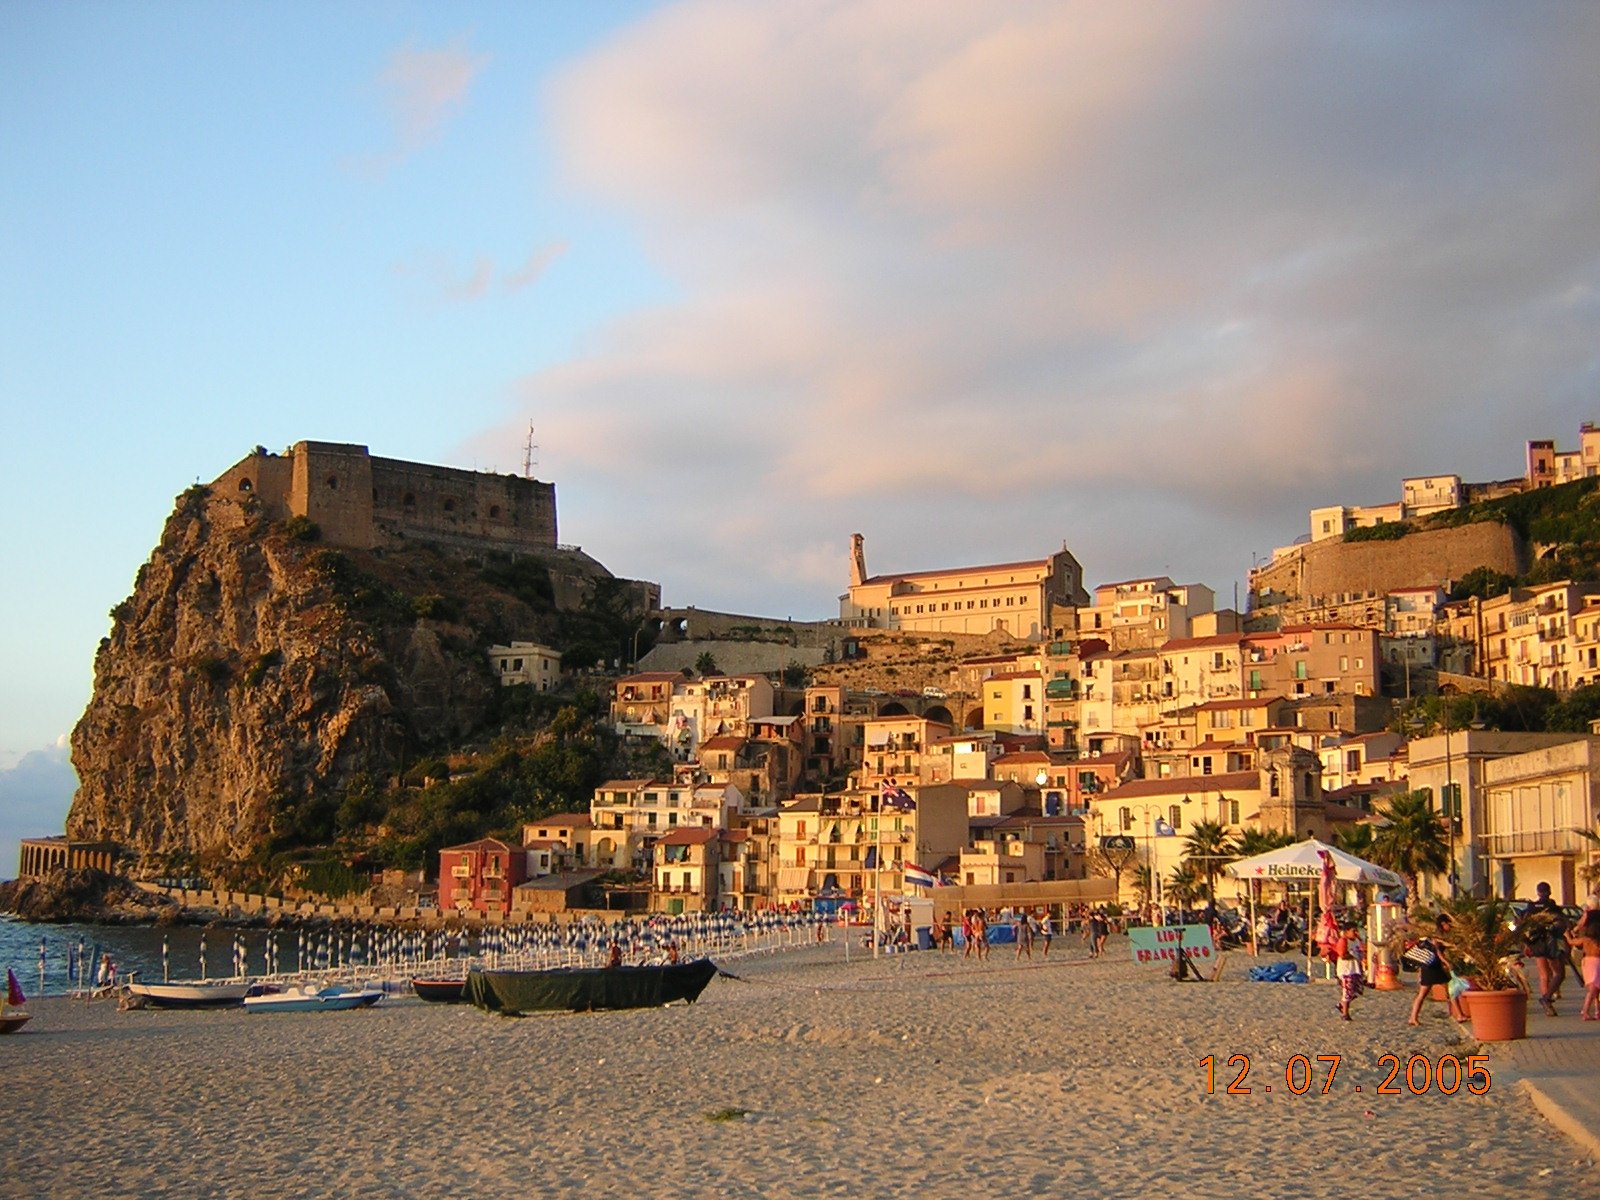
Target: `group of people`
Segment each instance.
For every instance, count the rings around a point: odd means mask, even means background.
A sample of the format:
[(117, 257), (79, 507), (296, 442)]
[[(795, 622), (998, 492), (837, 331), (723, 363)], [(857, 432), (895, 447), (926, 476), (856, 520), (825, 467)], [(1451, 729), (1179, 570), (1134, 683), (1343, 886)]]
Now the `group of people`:
[[(1539, 1003), (1548, 1016), (1557, 1016), (1556, 1004), (1569, 967), (1575, 967), (1585, 988), (1579, 1015), (1585, 1020), (1600, 1020), (1600, 901), (1593, 897), (1580, 918), (1574, 923), (1569, 921), (1561, 906), (1552, 899), (1549, 884), (1541, 882), (1536, 889), (1536, 898), (1523, 914), (1521, 923), (1524, 934), (1524, 955), (1535, 963), (1538, 976)], [(1579, 958), (1578, 965), (1571, 962), (1574, 954)]]
[(1060, 923), (1048, 908), (991, 910), (975, 907), (963, 911), (956, 922), (941, 914), (936, 915), (932, 931), (934, 948), (945, 951), (954, 949), (956, 927), (960, 928), (963, 957), (986, 961), (991, 953), (990, 929), (997, 926), (1010, 926), (1017, 959), (1032, 959), (1037, 947), (1042, 957), (1048, 957), (1059, 926), (1066, 932), (1081, 932), (1092, 958), (1102, 957), (1111, 929), (1111, 920), (1103, 909), (1084, 909), (1081, 914), (1070, 910)]

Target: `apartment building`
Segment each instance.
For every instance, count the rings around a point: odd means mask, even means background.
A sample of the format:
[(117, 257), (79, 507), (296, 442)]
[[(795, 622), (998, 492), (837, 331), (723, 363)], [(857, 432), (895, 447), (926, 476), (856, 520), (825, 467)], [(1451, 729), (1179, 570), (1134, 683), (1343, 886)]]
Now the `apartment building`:
[(992, 731), (969, 731), (933, 739), (931, 751), (924, 756), (922, 780), (931, 784), (971, 779), (986, 779), (990, 777), (991, 764), (1005, 753)]
[(591, 803), (590, 862), (601, 869), (642, 869), (650, 863), (651, 851), (658, 838), (678, 827), (727, 828), (734, 814), (744, 810), (743, 795), (732, 785), (702, 783), (687, 774), (672, 781), (644, 779), (606, 781), (596, 789)]
[(1012, 670), (991, 674), (982, 685), (983, 721), (984, 728), (1004, 733), (1045, 735), (1044, 703), (1045, 675), (1039, 670)]
[(512, 912), (513, 889), (526, 879), (526, 852), (497, 839), (485, 838), (473, 842), (445, 848), (440, 851), (439, 902), (441, 911), (506, 916)]
[(619, 678), (614, 686), (610, 712), (611, 724), (618, 733), (625, 736), (650, 737), (666, 742), (674, 687), (685, 680), (680, 672), (647, 672)]
[(1600, 823), (1600, 736), (1575, 736), (1563, 744), (1499, 758), (1485, 764), (1486, 826), (1483, 838), (1493, 889), (1502, 896), (1531, 898), (1538, 882), (1549, 882), (1554, 899), (1563, 904), (1579, 904), (1591, 888), (1583, 870), (1596, 859), (1596, 845), (1583, 834), (1592, 833)]
[(1077, 631), (1080, 637), (1103, 639), (1111, 650), (1150, 649), (1172, 639), (1190, 637), (1193, 618), (1214, 611), (1214, 591), (1199, 583), (1179, 585), (1166, 576), (1160, 576), (1100, 585), (1094, 589), (1093, 604), (1077, 613)]
[(1553, 440), (1528, 441), (1526, 449), (1526, 482), (1529, 487), (1545, 487), (1572, 482), (1600, 474), (1600, 432), (1591, 421), (1580, 424), (1578, 449), (1574, 451), (1560, 451)]
[(539, 691), (551, 691), (560, 681), (561, 653), (536, 642), (512, 641), (509, 645), (491, 645), (488, 651), (491, 667), (502, 686), (525, 685)]
[[(1518, 893), (1503, 887), (1492, 872), (1488, 836), (1492, 828), (1488, 797), (1489, 764), (1508, 758), (1523, 758), (1525, 763), (1510, 770), (1513, 775), (1532, 761), (1529, 757), (1579, 739), (1571, 733), (1520, 733), (1468, 728), (1410, 740), (1404, 748), (1407, 787), (1425, 795), (1432, 806), (1445, 819), (1453, 850), (1459, 891), (1482, 898), (1492, 890), (1510, 898)], [(1448, 874), (1444, 877), (1422, 880), (1424, 896), (1448, 895)], [(1505, 856), (1515, 874), (1514, 854)], [(1497, 827), (1503, 831), (1513, 827), (1503, 822)]]
[(705, 827), (684, 827), (671, 830), (657, 839), (654, 846), (651, 906), (653, 911), (675, 914), (709, 911), (717, 908), (719, 873), (719, 842), (721, 830)]
[(1477, 639), (1476, 661), (1485, 678), (1508, 683), (1568, 690), (1580, 671), (1574, 629), (1577, 615), (1600, 599), (1600, 582), (1563, 581), (1526, 588), (1513, 588), (1503, 595), (1477, 604), (1474, 623), (1468, 617), (1461, 632)]
[(777, 903), (807, 902), (823, 891), (840, 892), (871, 904), (876, 879), (881, 879), (884, 895), (904, 892), (903, 864), (908, 861), (930, 870), (959, 855), (968, 837), (968, 789), (954, 784), (916, 784), (906, 788), (916, 806), (908, 811), (880, 808), (880, 790), (856, 788), (837, 794), (802, 796), (779, 810)]
[(667, 743), (669, 750), (678, 761), (687, 762), (697, 758), (699, 743), (708, 738), (727, 736), (748, 737), (752, 720), (773, 715), (774, 690), (770, 680), (760, 674), (734, 676), (710, 676), (697, 680), (680, 678), (671, 696)]
[(902, 783), (911, 780), (922, 781), (932, 774), (934, 765), (943, 757), (939, 749), (941, 739), (951, 736), (950, 725), (911, 714), (869, 718), (863, 722), (864, 746), (856, 783), (859, 787), (872, 787), (888, 777)]

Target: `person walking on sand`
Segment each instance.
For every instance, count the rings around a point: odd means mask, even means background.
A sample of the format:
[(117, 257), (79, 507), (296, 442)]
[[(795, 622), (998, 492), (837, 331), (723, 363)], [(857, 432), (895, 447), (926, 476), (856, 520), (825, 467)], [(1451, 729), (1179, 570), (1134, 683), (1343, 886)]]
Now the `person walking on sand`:
[(1568, 944), (1581, 953), (1582, 975), (1585, 988), (1580, 1017), (1586, 1021), (1600, 1020), (1600, 910), (1589, 908), (1576, 928), (1567, 934)]
[(1353, 1001), (1359, 997), (1365, 987), (1363, 968), (1365, 949), (1359, 931), (1353, 922), (1347, 922), (1340, 930), (1334, 944), (1336, 956), (1335, 972), (1339, 982), (1341, 991), (1338, 1011), (1344, 1021), (1351, 1021), (1350, 1009)]
[[(1407, 1023), (1413, 1027), (1419, 1024), (1423, 1005), (1436, 985), (1448, 988), (1451, 979), (1452, 967), (1446, 956), (1442, 946), (1435, 938), (1421, 938), (1417, 944), (1429, 957), (1419, 964), (1418, 988)], [(1436, 922), (1436, 929), (1440, 936), (1448, 932), (1450, 925), (1449, 917), (1441, 916)]]
[(1048, 958), (1053, 938), (1052, 919), (1051, 912), (1047, 908), (1039, 920), (1039, 930), (1042, 943), (1042, 958)]
[(1090, 957), (1097, 959), (1103, 956), (1106, 941), (1109, 935), (1109, 920), (1102, 909), (1096, 908), (1091, 914), (1088, 924), (1091, 942)]
[(963, 958), (972, 958), (976, 953), (976, 947), (974, 934), (976, 921), (975, 923), (974, 909), (963, 910), (961, 925), (964, 945)]
[(1026, 911), (1020, 909), (1014, 914), (1013, 925), (1016, 944), (1015, 958), (1020, 959), (1025, 956), (1031, 960), (1033, 948), (1033, 932), (1030, 922), (1030, 918)]
[(1551, 888), (1547, 882), (1540, 882), (1536, 888), (1537, 897), (1523, 914), (1522, 927), (1524, 931), (1525, 956), (1535, 959), (1539, 981), (1539, 1001), (1547, 1016), (1557, 1016), (1554, 1002), (1565, 972), (1566, 943), (1565, 938), (1566, 922), (1560, 906), (1551, 897)]

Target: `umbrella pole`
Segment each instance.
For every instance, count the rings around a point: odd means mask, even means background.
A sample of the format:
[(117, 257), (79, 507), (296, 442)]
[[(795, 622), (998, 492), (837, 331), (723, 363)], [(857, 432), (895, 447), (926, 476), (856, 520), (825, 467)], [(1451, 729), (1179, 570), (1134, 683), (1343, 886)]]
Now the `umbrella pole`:
[(1256, 880), (1250, 880), (1248, 884), (1249, 890), (1249, 905), (1252, 955), (1259, 958), (1259, 948), (1257, 938), (1256, 903)]
[(1308, 903), (1308, 918), (1307, 927), (1305, 932), (1307, 941), (1306, 954), (1306, 975), (1311, 978), (1312, 958), (1313, 931), (1316, 921), (1316, 911), (1317, 887), (1313, 886), (1308, 889), (1310, 893)]

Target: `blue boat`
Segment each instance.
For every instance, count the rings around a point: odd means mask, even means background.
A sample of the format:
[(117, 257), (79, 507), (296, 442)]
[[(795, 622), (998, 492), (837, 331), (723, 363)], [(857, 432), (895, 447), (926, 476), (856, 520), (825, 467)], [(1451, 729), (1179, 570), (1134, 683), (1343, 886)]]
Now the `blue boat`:
[(253, 1012), (302, 1012), (347, 1010), (375, 1005), (385, 994), (377, 989), (351, 990), (337, 985), (323, 988), (303, 987), (292, 988), (276, 993), (246, 997), (243, 1002), (246, 1009)]

